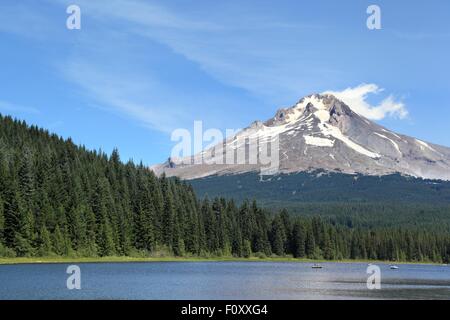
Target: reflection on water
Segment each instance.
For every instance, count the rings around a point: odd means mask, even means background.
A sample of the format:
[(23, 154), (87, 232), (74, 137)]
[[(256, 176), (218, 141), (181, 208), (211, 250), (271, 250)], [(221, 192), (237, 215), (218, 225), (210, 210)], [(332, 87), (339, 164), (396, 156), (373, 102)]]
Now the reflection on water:
[(379, 265), (381, 269), (381, 290), (368, 290), (366, 283), (368, 274), (366, 274), (367, 264), (359, 263), (324, 263), (322, 269), (313, 269), (311, 263), (233, 262), (165, 262), (153, 263), (98, 263), (78, 264), (81, 268), (82, 290), (67, 290), (66, 285), (67, 276), (66, 272), (67, 264), (51, 264), (0, 266), (0, 299), (7, 299), (450, 299), (450, 267), (434, 265), (400, 265), (399, 270), (391, 270), (388, 265)]

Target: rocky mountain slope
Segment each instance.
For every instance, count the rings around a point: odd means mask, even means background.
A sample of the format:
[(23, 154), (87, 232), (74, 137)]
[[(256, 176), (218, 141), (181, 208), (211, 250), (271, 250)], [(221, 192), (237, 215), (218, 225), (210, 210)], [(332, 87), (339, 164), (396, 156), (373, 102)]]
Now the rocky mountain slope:
[[(163, 164), (157, 165), (152, 168), (157, 174), (165, 173), (169, 176), (178, 176), (185, 179), (192, 179), (214, 175), (238, 174), (248, 172), (260, 171), (265, 172), (265, 166), (259, 162), (251, 164), (247, 163), (217, 164), (225, 161), (216, 161), (226, 159), (225, 145), (233, 146), (227, 150), (245, 150), (246, 160), (251, 153), (249, 146), (254, 141), (266, 142), (278, 138), (279, 147), (278, 154), (279, 163), (274, 173), (288, 173), (321, 170), (351, 174), (375, 175), (379, 176), (397, 173), (404, 175), (432, 179), (450, 180), (450, 148), (437, 145), (393, 132), (357, 114), (347, 105), (332, 95), (324, 94), (316, 94), (305, 97), (292, 107), (278, 110), (274, 117), (263, 123), (257, 121), (217, 146), (188, 158), (171, 159)], [(262, 157), (260, 145), (255, 149), (257, 160)]]

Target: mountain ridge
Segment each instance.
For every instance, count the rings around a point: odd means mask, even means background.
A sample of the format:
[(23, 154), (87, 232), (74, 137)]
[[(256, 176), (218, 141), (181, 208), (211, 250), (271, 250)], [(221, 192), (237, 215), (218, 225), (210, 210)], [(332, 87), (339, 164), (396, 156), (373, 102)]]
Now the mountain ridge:
[[(232, 137), (225, 140), (224, 145), (239, 141), (233, 150), (247, 147), (248, 142), (255, 140), (271, 141), (275, 135), (279, 138), (279, 165), (276, 173), (287, 173), (320, 170), (350, 174), (359, 174), (380, 176), (397, 173), (420, 178), (450, 180), (450, 148), (427, 142), (392, 131), (354, 112), (352, 108), (331, 94), (312, 94), (301, 99), (292, 107), (278, 109), (273, 117), (264, 122), (256, 121)], [(173, 158), (168, 162), (151, 167), (155, 173), (178, 177), (189, 180), (214, 175), (238, 174), (265, 170), (261, 164), (206, 164), (225, 156), (225, 153), (214, 153), (217, 145), (191, 157)], [(258, 159), (260, 156), (260, 149), (258, 149)], [(247, 148), (245, 153), (249, 153)]]

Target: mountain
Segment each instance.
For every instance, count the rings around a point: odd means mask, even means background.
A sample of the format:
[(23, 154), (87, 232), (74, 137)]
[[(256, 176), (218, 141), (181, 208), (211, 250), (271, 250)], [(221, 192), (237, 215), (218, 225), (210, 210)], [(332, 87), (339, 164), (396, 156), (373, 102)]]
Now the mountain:
[[(170, 159), (165, 163), (151, 167), (158, 174), (164, 173), (168, 176), (177, 176), (184, 179), (195, 179), (215, 175), (219, 176), (252, 172), (273, 173), (287, 173), (310, 172), (317, 170), (328, 172), (374, 176), (397, 174), (428, 179), (450, 180), (450, 148), (430, 143), (391, 131), (352, 111), (351, 107), (330, 94), (315, 94), (303, 98), (292, 107), (279, 109), (273, 117), (265, 122), (255, 121), (251, 125), (225, 141), (191, 157)], [(250, 162), (250, 145), (256, 141), (263, 142), (271, 141), (270, 146), (276, 141), (279, 146), (278, 154), (279, 162), (275, 170), (267, 170), (260, 160), (263, 156), (260, 145), (255, 149), (257, 162)], [(246, 163), (219, 164), (226, 161), (228, 150), (244, 152)]]

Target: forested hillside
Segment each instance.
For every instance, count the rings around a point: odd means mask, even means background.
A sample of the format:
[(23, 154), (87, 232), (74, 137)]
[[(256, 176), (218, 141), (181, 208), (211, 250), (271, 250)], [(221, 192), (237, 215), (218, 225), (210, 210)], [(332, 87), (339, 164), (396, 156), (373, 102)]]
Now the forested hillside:
[(359, 203), (366, 202), (401, 203), (402, 205), (410, 203), (421, 203), (446, 206), (450, 207), (450, 181), (436, 180), (429, 180), (396, 174), (381, 176), (367, 176), (359, 174), (355, 175), (315, 170), (311, 172), (303, 172), (265, 176), (261, 176), (256, 172), (231, 175), (211, 176), (189, 181), (200, 195), (208, 194), (214, 196), (219, 194), (229, 196), (237, 201), (241, 201), (247, 198), (255, 198), (268, 205), (283, 203), (314, 202), (338, 202)]
[(385, 176), (370, 176), (314, 171), (260, 177), (257, 172), (235, 175), (213, 176), (189, 181), (199, 197), (209, 196), (214, 197), (218, 196), (233, 199), (239, 204), (246, 199), (256, 199), (258, 203), (267, 209), (278, 210), (287, 208), (290, 213), (306, 216), (320, 215), (350, 226), (367, 227), (394, 227), (399, 226), (411, 228), (421, 227), (430, 230), (444, 230), (450, 233), (450, 182), (409, 177), (396, 174)]
[(275, 214), (269, 213), (255, 202), (243, 201), (237, 206), (234, 201), (217, 198), (198, 200), (191, 186), (176, 179), (158, 178), (142, 164), (137, 165), (131, 162), (123, 163), (116, 149), (111, 155), (85, 149), (46, 131), (8, 117), (0, 116), (0, 256), (94, 256), (135, 255), (146, 256), (158, 254), (208, 256), (236, 256), (247, 257), (251, 255), (265, 256), (290, 254), (296, 257), (335, 259), (352, 258), (428, 261), (448, 261), (450, 254), (450, 237), (448, 232), (429, 232), (417, 229), (381, 228), (371, 230), (353, 227), (351, 223), (342, 224), (332, 220), (315, 217), (292, 217), (284, 210)]

